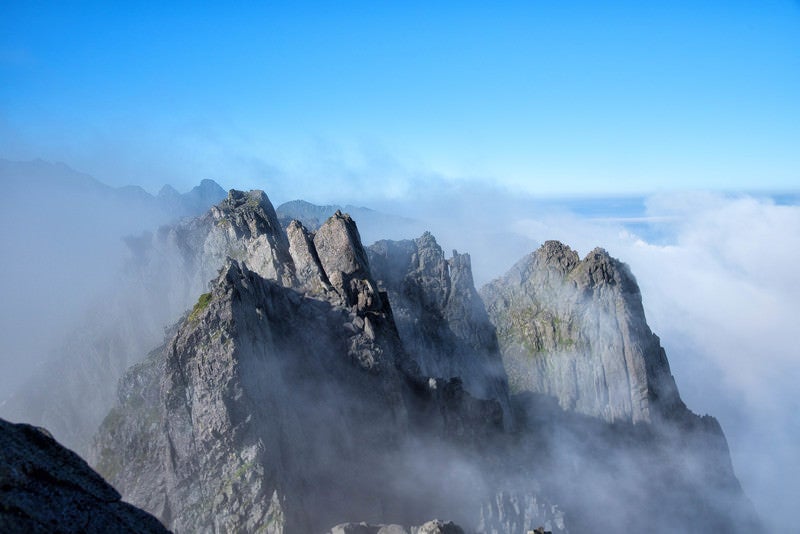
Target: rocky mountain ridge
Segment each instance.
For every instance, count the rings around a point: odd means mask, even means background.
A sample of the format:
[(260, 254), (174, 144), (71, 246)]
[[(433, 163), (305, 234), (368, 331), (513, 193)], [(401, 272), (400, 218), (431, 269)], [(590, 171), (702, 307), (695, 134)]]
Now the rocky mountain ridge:
[(140, 186), (130, 185), (119, 187), (112, 187), (87, 174), (79, 172), (62, 163), (52, 163), (40, 159), (29, 161), (13, 161), (0, 158), (0, 185), (4, 192), (4, 199), (12, 199), (49, 194), (66, 201), (82, 203), (103, 202), (139, 209), (143, 208), (168, 214), (170, 219), (186, 216), (195, 216), (205, 212), (210, 206), (225, 198), (225, 191), (214, 180), (204, 179), (196, 186), (184, 193), (179, 192), (169, 184), (164, 185), (156, 195), (152, 195)]
[[(93, 451), (93, 463), (131, 501), (154, 513), (175, 531), (244, 529), (250, 531), (262, 526), (267, 532), (316, 532), (349, 516), (378, 519), (396, 507), (401, 518), (406, 507), (423, 506), (404, 499), (395, 504), (397, 488), (385, 482), (395, 466), (387, 464), (390, 456), (410, 453), (412, 428), (421, 428), (417, 436), (453, 436), (465, 444), (502, 428), (502, 412), (497, 402), (475, 400), (464, 393), (459, 382), (423, 377), (402, 349), (388, 309), (382, 307), (358, 273), (357, 263), (337, 264), (340, 275), (331, 278), (350, 281), (331, 301), (315, 298), (264, 278), (233, 259), (221, 272), (209, 296), (201, 299), (166, 346), (126, 374), (120, 390), (120, 402), (103, 423)], [(347, 220), (343, 219), (331, 241), (348, 248)], [(335, 257), (348, 257), (339, 250)]]
[[(118, 404), (105, 419), (92, 449), (92, 462), (132, 502), (154, 513), (176, 531), (244, 529), (277, 532), (320, 531), (347, 520), (416, 525), (430, 517), (451, 517), (474, 532), (502, 532), (541, 525), (555, 532), (582, 532), (599, 527), (612, 531), (748, 531), (758, 523), (733, 473), (723, 433), (714, 419), (691, 414), (680, 400), (658, 340), (646, 326), (635, 281), (624, 266), (598, 249), (583, 262), (565, 246), (551, 242), (483, 292), (488, 314), (472, 283), (468, 257), (456, 254), (448, 261), (430, 234), (413, 241), (379, 243), (365, 250), (353, 218), (337, 212), (314, 233), (292, 221), (284, 234), (264, 193), (232, 191), (224, 202), (200, 219), (161, 233), (151, 243), (181, 251), (185, 287), (226, 253), (223, 270), (169, 334), (164, 345), (126, 373), (120, 384)], [(510, 396), (500, 357), (530, 358), (534, 371), (527, 382), (510, 381), (519, 393)]]

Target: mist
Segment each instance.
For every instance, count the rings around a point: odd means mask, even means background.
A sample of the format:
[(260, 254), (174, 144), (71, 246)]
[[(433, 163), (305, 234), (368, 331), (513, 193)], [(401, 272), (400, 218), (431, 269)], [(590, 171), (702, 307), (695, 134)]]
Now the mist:
[[(93, 352), (99, 340), (114, 327), (120, 332), (131, 327), (123, 320), (121, 309), (134, 307), (142, 298), (143, 290), (127, 270), (132, 256), (130, 237), (155, 230), (161, 225), (185, 216), (205, 201), (208, 191), (198, 187), (186, 194), (169, 197), (154, 197), (137, 186), (113, 188), (63, 164), (42, 161), (14, 162), (0, 159), (0, 226), (0, 244), (4, 256), (0, 264), (0, 286), (5, 304), (0, 315), (0, 407), (14, 394), (25, 388), (44, 386), (26, 383), (37, 369), (76, 351)], [(137, 327), (163, 332), (167, 318), (176, 314), (157, 309), (142, 317)]]
[[(433, 181), (424, 198), (410, 200), (407, 191), (361, 199), (363, 205), (403, 219), (403, 224), (384, 223), (359, 226), (365, 245), (382, 238), (414, 238), (429, 229), (445, 250), (455, 249), (471, 256), (476, 288), (500, 275), (547, 239), (559, 239), (584, 255), (598, 245), (628, 264), (639, 282), (649, 326), (660, 336), (682, 397), (693, 411), (717, 416), (727, 436), (737, 476), (771, 532), (791, 530), (795, 504), (800, 496), (800, 462), (796, 455), (800, 426), (795, 415), (800, 407), (795, 392), (800, 370), (794, 335), (800, 288), (793, 279), (800, 254), (800, 208), (792, 195), (778, 203), (772, 196), (692, 192), (633, 197), (538, 198), (476, 182), (450, 181), (428, 176)], [(110, 200), (107, 196), (48, 185), (29, 188), (9, 187), (0, 207), (4, 261), (0, 262), (0, 277), (6, 304), (2, 315), (0, 401), (19, 388), (37, 367), (55, 354), (75, 331), (86, 327), (88, 310), (103, 313), (105, 304), (120, 297), (120, 282), (130, 250), (121, 238), (154, 230), (171, 217), (145, 204)], [(608, 462), (618, 470), (628, 469), (632, 489), (641, 476), (639, 463), (623, 457)], [(431, 462), (406, 468), (412, 473), (436, 464), (444, 453), (431, 449)], [(463, 469), (479, 488), (487, 485), (483, 474), (476, 474), (470, 465)], [(571, 446), (561, 445), (559, 465), (570, 465)], [(599, 472), (594, 482), (601, 488), (607, 473)], [(70, 184), (76, 177), (64, 175), (58, 179)], [(578, 448), (580, 439), (567, 438)], [(454, 464), (462, 462), (453, 451)], [(341, 195), (326, 202), (342, 201)]]
[(800, 497), (800, 461), (796, 453), (800, 437), (796, 384), (800, 383), (800, 356), (796, 346), (797, 304), (800, 300), (800, 286), (796, 281), (796, 267), (800, 259), (800, 209), (794, 195), (728, 194), (697, 191), (621, 197), (536, 198), (476, 184), (452, 184), (444, 195), (427, 195), (422, 201), (405, 204), (401, 201), (387, 202), (385, 209), (413, 216), (436, 235), (443, 248), (471, 253), (477, 287), (502, 274), (518, 260), (549, 239), (561, 240), (583, 256), (598, 245), (629, 265), (639, 284), (649, 325), (661, 339), (682, 397), (692, 411), (717, 416), (727, 436), (736, 474), (770, 531), (783, 532), (793, 530), (796, 503)]

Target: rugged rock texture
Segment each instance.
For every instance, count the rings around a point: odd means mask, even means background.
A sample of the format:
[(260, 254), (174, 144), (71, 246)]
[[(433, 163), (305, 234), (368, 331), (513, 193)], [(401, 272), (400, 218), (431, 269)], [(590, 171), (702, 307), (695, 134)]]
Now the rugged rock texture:
[(382, 239), (408, 236), (417, 234), (424, 230), (423, 226), (420, 222), (407, 218), (381, 212), (364, 207), (349, 205), (344, 206), (334, 205), (317, 205), (301, 200), (294, 200), (282, 204), (276, 208), (277, 215), (285, 229), (295, 219), (310, 231), (315, 232), (331, 217), (338, 211), (345, 212), (358, 221), (360, 233), (367, 243)]
[(475, 397), (496, 399), (508, 411), (508, 387), (494, 328), (474, 287), (469, 255), (454, 252), (452, 258), (448, 260), (432, 235), (427, 232), (416, 240), (396, 241), (382, 240), (368, 247), (369, 261), (381, 288), (387, 291), (399, 333), (405, 347), (414, 357), (424, 375), (449, 378), (456, 377), (461, 379), (466, 390)]
[(110, 486), (77, 455), (59, 444), (43, 429), (24, 424), (12, 424), (0, 418), (0, 531), (7, 533), (103, 533), (112, 532), (145, 533), (167, 533), (166, 529), (152, 516), (122, 501), (119, 493)]
[[(118, 404), (105, 419), (93, 447), (92, 462), (131, 502), (153, 513), (176, 532), (245, 530), (283, 533), (322, 531), (334, 523), (348, 529), (393, 528), (447, 515), (477, 533), (533, 530), (542, 526), (554, 532), (612, 531), (745, 531), (759, 526), (733, 474), (724, 437), (715, 419), (693, 415), (680, 401), (658, 340), (646, 326), (637, 287), (627, 268), (598, 249), (582, 262), (569, 248), (550, 242), (484, 292), (490, 317), (496, 322), (500, 344), (474, 289), (467, 255), (447, 260), (431, 235), (412, 241), (378, 243), (366, 253), (353, 219), (337, 212), (313, 234), (294, 221), (283, 235), (261, 194), (231, 192), (228, 203), (211, 214), (214, 224), (187, 223), (193, 230), (173, 243), (193, 259), (225, 248), (234, 252), (210, 287), (169, 334), (167, 343), (121, 379)], [(499, 346), (513, 371), (532, 367), (520, 394), (509, 399), (502, 370), (496, 371)], [(341, 525), (356, 518), (372, 523)], [(396, 526), (369, 527), (389, 521)], [(513, 429), (502, 424), (513, 417)]]
[[(129, 241), (136, 258), (129, 271), (141, 303), (117, 315), (119, 343), (97, 343), (97, 352), (75, 376), (117, 378), (121, 364), (139, 361), (120, 379), (115, 406), (106, 416), (92, 446), (91, 461), (129, 501), (151, 512), (178, 532), (210, 531), (317, 532), (352, 519), (399, 525), (419, 524), (430, 517), (451, 517), (475, 533), (544, 528), (557, 532), (612, 531), (745, 531), (758, 525), (733, 473), (723, 433), (713, 418), (695, 416), (682, 405), (657, 338), (646, 327), (637, 285), (625, 266), (598, 249), (582, 261), (565, 246), (550, 242), (483, 291), (486, 309), (473, 288), (469, 256), (456, 254), (449, 261), (429, 233), (414, 241), (380, 242), (366, 251), (353, 218), (338, 211), (312, 232), (297, 221), (282, 227), (265, 194), (235, 191), (205, 215)], [(160, 317), (175, 317), (195, 303), (167, 333), (166, 342), (141, 362), (126, 340)], [(111, 406), (111, 383), (70, 381), (74, 404), (88, 392)], [(84, 429), (100, 422), (95, 411), (75, 422), (70, 406), (55, 403), (52, 414), (62, 410), (66, 426)], [(509, 397), (498, 350), (502, 355), (518, 395)]]
[(626, 265), (610, 257), (603, 249), (595, 249), (581, 261), (576, 253), (561, 243), (549, 240), (539, 249), (516, 264), (506, 275), (482, 288), (481, 293), (491, 320), (495, 324), (512, 391), (530, 391), (556, 396), (563, 408), (613, 421), (648, 422), (656, 413), (683, 408), (664, 352), (657, 336), (652, 333), (646, 323), (638, 285)]
[(313, 235), (298, 221), (292, 221), (287, 228), (287, 234), (289, 242), (289, 251), (295, 265), (296, 276), (302, 288), (312, 293), (321, 294), (328, 294), (334, 291), (328, 278), (322, 266), (313, 241)]
[(544, 531), (560, 533), (568, 532), (565, 524), (564, 513), (559, 506), (543, 500), (539, 494), (501, 491), (496, 494), (494, 498), (486, 501), (481, 508), (481, 515), (476, 531), (487, 534), (514, 533), (518, 532), (523, 533), (534, 531), (533, 525), (541, 525)]
[[(746, 531), (759, 528), (758, 521), (733, 472), (727, 442), (715, 418), (695, 415), (681, 401), (663, 349), (646, 323), (638, 286), (628, 267), (597, 248), (582, 260), (569, 247), (551, 240), (515, 265), (506, 275), (484, 287), (480, 292), (496, 330), (512, 390), (519, 393), (512, 398), (518, 429), (512, 455), (520, 465), (528, 465), (537, 484), (526, 488), (551, 503), (557, 503), (572, 531), (664, 532), (672, 528), (687, 532)], [(484, 517), (496, 516), (507, 528), (514, 528), (531, 498), (518, 481), (508, 495), (485, 509)], [(551, 522), (553, 532), (562, 527)]]
[[(131, 259), (112, 296), (99, 302), (89, 313), (79, 329), (61, 346), (48, 365), (13, 396), (0, 405), (0, 413), (12, 419), (29, 421), (49, 428), (60, 441), (81, 453), (85, 453), (97, 428), (116, 400), (116, 384), (126, 369), (142, 360), (142, 356), (163, 342), (164, 326), (172, 323), (207, 289), (207, 285), (229, 257), (245, 260), (253, 270), (286, 286), (297, 286), (288, 238), (281, 228), (270, 200), (260, 191), (243, 192), (232, 190), (224, 200), (199, 217), (161, 227), (156, 233), (127, 238)], [(204, 198), (214, 185), (204, 182), (193, 201)]]
[(445, 522), (438, 520), (432, 520), (421, 525), (408, 528), (396, 524), (384, 525), (372, 525), (365, 523), (346, 523), (335, 526), (330, 530), (329, 534), (464, 534), (464, 530), (460, 527), (451, 522)]
[(382, 308), (383, 304), (377, 289), (377, 285), (372, 278), (366, 252), (363, 248), (358, 230), (352, 218), (338, 211), (325, 222), (315, 234), (313, 242), (322, 266), (328, 278), (340, 297), (343, 304), (359, 311), (378, 310)]
[(447, 439), (465, 446), (484, 440), (502, 428), (502, 413), (496, 402), (475, 400), (464, 393), (458, 382), (424, 378), (402, 348), (388, 308), (380, 308), (357, 259), (366, 257), (358, 241), (352, 241), (347, 220), (334, 221), (319, 256), (328, 273), (344, 273), (336, 287), (348, 296), (343, 302), (337, 295), (332, 302), (280, 286), (235, 261), (226, 266), (165, 347), (131, 370), (120, 383), (120, 402), (103, 423), (93, 451), (92, 462), (131, 501), (151, 511), (179, 533), (208, 529), (280, 532), (313, 532), (347, 518), (413, 517), (417, 512), (438, 510), (419, 489), (403, 490), (406, 481), (395, 472), (423, 439)]

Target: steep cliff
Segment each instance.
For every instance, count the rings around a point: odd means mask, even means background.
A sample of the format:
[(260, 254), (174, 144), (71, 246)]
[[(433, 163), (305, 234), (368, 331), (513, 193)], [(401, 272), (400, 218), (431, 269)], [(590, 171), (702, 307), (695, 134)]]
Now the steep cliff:
[[(141, 361), (143, 356), (163, 342), (164, 327), (175, 322), (206, 288), (228, 257), (245, 259), (252, 269), (287, 286), (297, 285), (287, 236), (282, 230), (270, 201), (262, 191), (243, 192), (231, 190), (225, 199), (199, 216), (161, 227), (156, 232), (125, 238), (131, 253), (125, 271), (119, 275), (114, 291), (94, 305), (72, 333), (59, 347), (49, 363), (0, 407), (0, 413), (13, 420), (23, 420), (47, 427), (62, 443), (84, 454), (96, 429), (116, 400), (116, 383), (127, 368)], [(206, 182), (193, 201), (201, 201), (209, 188)]]
[(493, 325), (489, 321), (486, 311), (474, 286), (469, 255), (455, 253), (448, 260), (432, 234), (426, 232), (419, 239), (400, 241), (380, 241), (368, 247), (369, 262), (381, 288), (387, 291), (401, 340), (406, 348), (414, 357), (424, 375), (449, 378), (460, 377), (467, 391), (476, 397), (496, 399), (509, 412), (508, 386)]
[(126, 374), (120, 385), (119, 403), (103, 422), (92, 453), (92, 463), (131, 501), (156, 514), (165, 524), (180, 532), (210, 529), (279, 532), (316, 532), (350, 519), (393, 519), (407, 523), (444, 513), (452, 501), (463, 507), (462, 496), (431, 501), (430, 496), (442, 491), (447, 479), (413, 483), (402, 474), (404, 460), (416, 469), (434, 465), (434, 458), (414, 452), (419, 448), (428, 449), (427, 441), (461, 444), (434, 469), (445, 469), (502, 429), (502, 411), (497, 402), (474, 399), (463, 390), (459, 379), (439, 379), (423, 375), (400, 341), (386, 296), (379, 293), (353, 220), (337, 212), (312, 238), (297, 225), (287, 247), (307, 269), (301, 269), (322, 285), (309, 287), (305, 274), (292, 278), (298, 287), (286, 287), (231, 259), (177, 328), (168, 343)]
[[(226, 199), (204, 215), (129, 241), (135, 256), (128, 273), (140, 289), (138, 306), (123, 309), (114, 333), (121, 343), (98, 343), (97, 355), (76, 371), (85, 381), (70, 381), (71, 402), (50, 407), (76, 434), (103, 420), (91, 450), (91, 462), (130, 502), (152, 513), (177, 532), (209, 531), (320, 532), (355, 521), (417, 525), (433, 517), (447, 517), (478, 533), (532, 530), (541, 525), (552, 532), (617, 531), (748, 532), (759, 525), (734, 475), (724, 435), (714, 418), (695, 416), (682, 404), (657, 337), (647, 328), (638, 287), (628, 268), (598, 248), (583, 260), (566, 246), (551, 241), (478, 293), (474, 290), (469, 255), (456, 253), (448, 260), (430, 233), (411, 241), (381, 241), (365, 250), (354, 219), (338, 211), (312, 232), (296, 220), (282, 227), (265, 193), (231, 191)], [(158, 348), (141, 358), (155, 343), (153, 333), (131, 345), (124, 342), (147, 324), (182, 313)], [(132, 363), (113, 398), (109, 382), (92, 383), (90, 377), (122, 375), (121, 366)], [(87, 389), (103, 402), (87, 412), (72, 413)], [(130, 352), (148, 340), (152, 343), (136, 357)]]
[[(658, 337), (652, 333), (646, 322), (639, 287), (627, 266), (598, 248), (581, 260), (576, 252), (559, 242), (549, 241), (514, 266), (507, 274), (480, 289), (491, 321), (496, 326), (502, 358), (508, 372), (518, 429), (513, 455), (545, 489), (543, 493), (559, 505), (574, 531), (666, 531), (674, 527), (686, 532), (751, 531), (761, 528), (754, 509), (743, 493), (732, 466), (727, 442), (720, 426), (713, 417), (695, 415), (682, 402)], [(505, 515), (514, 520), (533, 500), (517, 489), (509, 491), (513, 504)]]
[(626, 265), (610, 257), (603, 249), (595, 249), (582, 260), (568, 246), (549, 240), (539, 249), (521, 260), (505, 275), (481, 288), (481, 294), (491, 321), (495, 325), (511, 387), (514, 392), (528, 391), (555, 396), (563, 408), (613, 421), (648, 422), (656, 412), (683, 408), (664, 352), (656, 335), (651, 332), (646, 322), (638, 286)]

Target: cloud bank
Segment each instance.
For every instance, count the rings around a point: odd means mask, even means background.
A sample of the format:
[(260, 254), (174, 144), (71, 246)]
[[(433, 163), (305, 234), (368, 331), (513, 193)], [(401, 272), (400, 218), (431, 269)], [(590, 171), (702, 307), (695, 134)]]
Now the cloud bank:
[(796, 503), (800, 497), (800, 460), (796, 454), (800, 437), (797, 386), (800, 381), (800, 355), (796, 342), (800, 288), (796, 275), (800, 254), (800, 205), (778, 205), (770, 199), (698, 193), (653, 196), (647, 199), (645, 219), (649, 221), (644, 232), (632, 231), (619, 221), (597, 221), (569, 215), (518, 219), (513, 230), (538, 241), (555, 238), (563, 240), (584, 253), (599, 245), (629, 264), (641, 287), (645, 310), (652, 329), (660, 335), (683, 398), (694, 411), (717, 416), (727, 434), (737, 474), (771, 531), (789, 531), (794, 521)]

